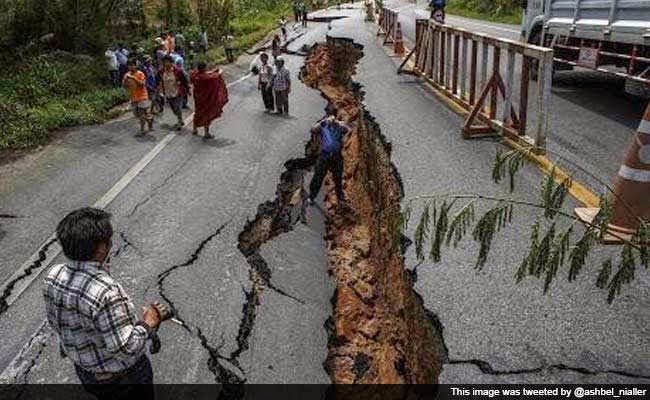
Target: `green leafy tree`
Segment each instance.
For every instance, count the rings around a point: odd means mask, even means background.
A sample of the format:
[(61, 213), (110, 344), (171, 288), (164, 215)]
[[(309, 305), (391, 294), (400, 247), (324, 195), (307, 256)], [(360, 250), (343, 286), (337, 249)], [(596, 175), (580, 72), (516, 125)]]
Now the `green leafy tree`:
[(188, 0), (164, 0), (157, 10), (157, 17), (162, 22), (164, 30), (175, 30), (192, 25), (195, 21), (195, 16), (191, 8)]
[[(595, 280), (596, 287), (607, 291), (607, 300), (610, 304), (621, 292), (624, 286), (632, 282), (640, 266), (647, 270), (650, 260), (650, 221), (639, 220), (638, 230), (631, 238), (621, 237), (607, 228), (612, 216), (611, 198), (615, 192), (600, 180), (610, 192), (601, 197), (600, 211), (591, 223), (585, 223), (563, 209), (571, 183), (570, 177), (559, 182), (553, 171), (543, 179), (538, 202), (523, 201), (512, 197), (497, 197), (471, 193), (467, 194), (444, 193), (418, 196), (408, 201), (399, 222), (401, 232), (406, 231), (415, 203), (424, 203), (414, 234), (416, 258), (421, 262), (427, 259), (434, 263), (441, 262), (443, 249), (451, 245), (455, 247), (469, 235), (479, 247), (475, 268), (479, 270), (485, 267), (496, 234), (512, 224), (517, 208), (539, 209), (539, 216), (532, 226), (528, 247), (513, 277), (517, 283), (528, 277), (542, 280), (544, 293), (548, 293), (552, 283), (564, 266), (569, 283), (575, 281), (585, 268), (590, 254), (600, 243), (606, 234), (616, 237), (622, 244), (618, 257), (608, 257), (601, 264)], [(515, 189), (515, 176), (525, 163), (527, 150), (513, 150), (506, 153), (497, 152), (492, 173), (493, 180), (498, 183), (507, 178), (511, 194)], [(479, 218), (475, 208), (478, 203), (489, 204), (488, 210)], [(576, 228), (584, 224), (584, 229)]]
[(79, 53), (97, 54), (103, 50), (110, 40), (113, 32), (120, 32), (125, 35), (133, 31), (142, 30), (145, 24), (142, 0), (16, 0), (10, 11), (10, 21), (6, 22), (6, 45), (28, 49), (44, 47)]
[(199, 0), (197, 3), (197, 11), (199, 24), (207, 30), (210, 37), (215, 38), (221, 38), (229, 33), (230, 29), (230, 23), (235, 11), (235, 2), (232, 0)]

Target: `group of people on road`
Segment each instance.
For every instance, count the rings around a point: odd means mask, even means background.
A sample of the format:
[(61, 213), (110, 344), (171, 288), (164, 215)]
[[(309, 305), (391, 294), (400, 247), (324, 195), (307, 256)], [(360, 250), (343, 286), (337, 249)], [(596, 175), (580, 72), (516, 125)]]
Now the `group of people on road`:
[(308, 9), (309, 11), (308, 5), (306, 1), (294, 0), (293, 3), (294, 21), (301, 23), (302, 27), (307, 27), (308, 15)]
[(269, 64), (269, 55), (263, 52), (260, 56), (260, 64), (256, 69), (258, 76), (258, 88), (261, 94), (263, 103), (267, 113), (274, 113), (280, 115), (289, 116), (289, 95), (291, 91), (291, 72), (286, 68), (284, 58), (280, 56), (274, 57), (274, 66)]
[(188, 108), (188, 100), (193, 92), (195, 103), (193, 134), (198, 134), (198, 128), (205, 128), (204, 138), (209, 139), (213, 138), (209, 131), (210, 123), (221, 115), (222, 109), (228, 101), (227, 89), (219, 69), (208, 70), (206, 63), (199, 62), (194, 69), (188, 72), (185, 57), (195, 51), (193, 42), (186, 51), (184, 36), (170, 32), (154, 39), (157, 45), (153, 57), (137, 51), (137, 56), (129, 58), (126, 63), (127, 69), (121, 80), (128, 93), (134, 114), (140, 124), (140, 130), (137, 135), (140, 136), (153, 129), (154, 114), (161, 114), (164, 110), (164, 105), (167, 104), (176, 118), (174, 129), (181, 130), (184, 125), (183, 116), (183, 109)]

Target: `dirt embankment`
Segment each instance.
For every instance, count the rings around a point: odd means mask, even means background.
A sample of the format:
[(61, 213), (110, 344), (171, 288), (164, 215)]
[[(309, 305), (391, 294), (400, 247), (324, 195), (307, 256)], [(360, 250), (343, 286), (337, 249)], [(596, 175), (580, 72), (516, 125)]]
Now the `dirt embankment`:
[(344, 188), (352, 212), (341, 212), (337, 206), (331, 180), (326, 182), (325, 211), (328, 215), (326, 241), (331, 273), (335, 280), (337, 289), (333, 299), (333, 315), (327, 325), (330, 332), (328, 355), (325, 366), (334, 383), (436, 383), (441, 369), (440, 341), (419, 296), (413, 289), (412, 275), (405, 268), (399, 227), (399, 206), (404, 193), (398, 174), (390, 159), (391, 147), (382, 134), (378, 125), (363, 106), (362, 88), (351, 80), (357, 63), (363, 55), (363, 48), (347, 39), (329, 38), (327, 43), (315, 46), (307, 59), (302, 71), (303, 82), (318, 91), (339, 110), (338, 118), (349, 124), (352, 128), (344, 143)]

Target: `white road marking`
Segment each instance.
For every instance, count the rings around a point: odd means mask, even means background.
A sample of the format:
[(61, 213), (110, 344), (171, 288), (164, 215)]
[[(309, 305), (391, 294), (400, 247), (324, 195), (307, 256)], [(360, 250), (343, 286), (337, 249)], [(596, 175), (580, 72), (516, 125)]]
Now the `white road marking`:
[(32, 348), (44, 347), (49, 339), (51, 332), (46, 319), (41, 324), (34, 334), (30, 338), (27, 343), (14, 358), (0, 375), (0, 384), (10, 384), (23, 383), (18, 381), (19, 376), (26, 374), (26, 367), (32, 364), (29, 358)]

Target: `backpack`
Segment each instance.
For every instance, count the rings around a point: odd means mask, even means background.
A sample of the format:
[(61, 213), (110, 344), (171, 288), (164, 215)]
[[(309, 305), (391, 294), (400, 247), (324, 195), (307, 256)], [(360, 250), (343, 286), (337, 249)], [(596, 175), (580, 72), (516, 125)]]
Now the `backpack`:
[(341, 130), (340, 126), (336, 123), (330, 124), (326, 123), (322, 123), (320, 128), (321, 130), (321, 153), (331, 154), (336, 152), (341, 149)]

